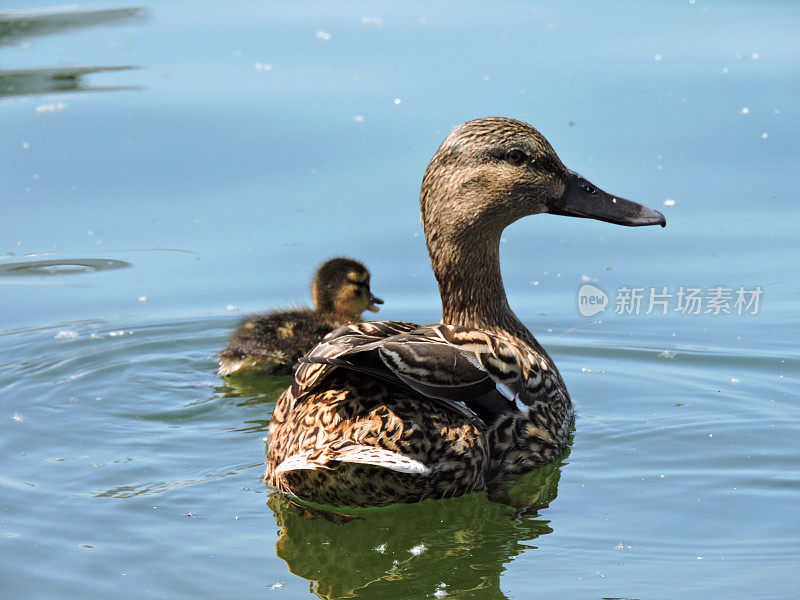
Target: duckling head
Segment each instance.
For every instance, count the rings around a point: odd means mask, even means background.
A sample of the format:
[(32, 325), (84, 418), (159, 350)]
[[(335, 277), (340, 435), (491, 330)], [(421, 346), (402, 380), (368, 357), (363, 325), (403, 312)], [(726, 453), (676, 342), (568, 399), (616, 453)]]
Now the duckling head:
[(428, 238), (471, 236), (482, 233), (498, 235), (506, 226), (527, 215), (546, 213), (595, 219), (628, 226), (666, 225), (663, 214), (637, 203), (608, 194), (565, 166), (543, 135), (527, 123), (507, 118), (488, 117), (466, 122), (454, 128), (441, 145), (428, 165), (422, 184), (421, 199), (421, 218)]
[(383, 300), (372, 295), (370, 288), (370, 273), (363, 264), (355, 260), (341, 257), (329, 260), (322, 264), (317, 271), (312, 282), (312, 293), (315, 309), (320, 312), (334, 313), (348, 319), (359, 319), (364, 311), (378, 312), (380, 308), (376, 305), (383, 304)]

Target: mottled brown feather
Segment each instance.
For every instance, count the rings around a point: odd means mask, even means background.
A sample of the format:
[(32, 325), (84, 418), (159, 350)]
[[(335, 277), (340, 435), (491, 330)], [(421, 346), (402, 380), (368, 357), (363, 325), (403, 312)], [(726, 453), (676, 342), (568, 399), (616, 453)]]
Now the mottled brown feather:
[[(300, 364), (291, 387), (278, 400), (270, 426), (265, 483), (300, 498), (333, 505), (379, 505), (453, 496), (480, 489), (497, 476), (521, 472), (554, 459), (565, 451), (573, 421), (573, 407), (562, 378), (550, 357), (509, 308), (500, 274), (499, 253), (500, 234), (507, 225), (526, 215), (545, 212), (547, 200), (565, 193), (565, 168), (543, 136), (531, 126), (515, 120), (492, 117), (469, 122), (455, 128), (436, 152), (425, 173), (420, 197), (422, 222), (443, 305), (443, 324), (420, 327), (413, 324), (385, 322), (351, 324), (330, 333)], [(363, 444), (400, 454), (427, 466), (426, 473), (401, 473), (388, 462), (383, 466), (348, 463), (336, 449), (342, 443)], [(522, 168), (502, 160), (510, 148), (520, 148), (531, 158)], [(303, 467), (277, 473), (281, 464), (289, 459)]]

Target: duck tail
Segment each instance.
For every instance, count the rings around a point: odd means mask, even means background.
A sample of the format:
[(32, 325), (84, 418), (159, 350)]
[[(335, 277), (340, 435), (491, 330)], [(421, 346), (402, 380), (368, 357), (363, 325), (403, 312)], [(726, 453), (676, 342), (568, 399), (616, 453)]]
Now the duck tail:
[(418, 461), (402, 454), (377, 447), (339, 440), (309, 452), (290, 456), (283, 460), (275, 469), (276, 474), (290, 471), (307, 470), (333, 469), (344, 463), (371, 465), (384, 468), (403, 473), (425, 475), (430, 472), (430, 468)]

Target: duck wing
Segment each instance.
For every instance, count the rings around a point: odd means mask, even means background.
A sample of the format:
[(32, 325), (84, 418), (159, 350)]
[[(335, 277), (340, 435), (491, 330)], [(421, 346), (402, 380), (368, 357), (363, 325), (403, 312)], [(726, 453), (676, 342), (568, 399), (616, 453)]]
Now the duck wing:
[[(418, 325), (412, 323), (392, 321), (381, 322), (377, 321), (351, 324), (340, 327), (327, 334), (306, 356), (300, 358), (291, 388), (291, 394), (295, 402), (312, 390), (338, 366), (345, 366), (337, 364), (339, 357), (351, 350), (364, 348), (370, 344), (417, 329)], [(372, 374), (384, 379), (390, 375), (377, 372)], [(368, 365), (362, 365), (361, 371), (368, 369)]]
[(524, 411), (536, 400), (530, 389), (542, 383), (540, 357), (531, 350), (487, 332), (467, 327), (440, 324), (418, 327), (408, 323), (384, 322), (370, 322), (343, 327), (331, 333), (305, 357), (301, 358), (292, 388), (292, 397), (298, 402), (335, 369), (344, 368), (363, 373), (412, 390), (423, 397), (469, 418), (484, 428), (500, 414)]

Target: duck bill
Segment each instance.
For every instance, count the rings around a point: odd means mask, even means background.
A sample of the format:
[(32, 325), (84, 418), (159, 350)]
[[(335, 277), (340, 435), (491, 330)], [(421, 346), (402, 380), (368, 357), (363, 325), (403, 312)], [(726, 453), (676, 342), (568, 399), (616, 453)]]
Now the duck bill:
[(638, 226), (657, 225), (666, 226), (666, 220), (663, 214), (638, 203), (611, 195), (593, 185), (577, 173), (567, 170), (566, 190), (561, 198), (547, 203), (547, 212), (551, 214), (594, 219), (627, 226)]
[(369, 311), (376, 313), (380, 311), (379, 305), (385, 303), (382, 299), (373, 295), (371, 295), (370, 299), (370, 303), (368, 307)]

